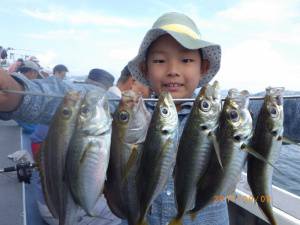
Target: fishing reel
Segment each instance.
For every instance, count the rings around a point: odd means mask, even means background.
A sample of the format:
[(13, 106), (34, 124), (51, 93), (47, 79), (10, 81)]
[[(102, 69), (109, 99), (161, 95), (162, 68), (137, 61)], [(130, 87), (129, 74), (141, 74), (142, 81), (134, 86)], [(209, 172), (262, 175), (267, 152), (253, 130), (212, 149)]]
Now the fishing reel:
[(30, 184), (30, 180), (32, 175), (32, 169), (36, 167), (36, 165), (35, 163), (25, 162), (20, 162), (22, 163), (17, 163), (15, 166), (3, 168), (4, 169), (0, 169), (0, 173), (5, 172), (11, 172), (16, 171), (19, 182), (24, 182)]

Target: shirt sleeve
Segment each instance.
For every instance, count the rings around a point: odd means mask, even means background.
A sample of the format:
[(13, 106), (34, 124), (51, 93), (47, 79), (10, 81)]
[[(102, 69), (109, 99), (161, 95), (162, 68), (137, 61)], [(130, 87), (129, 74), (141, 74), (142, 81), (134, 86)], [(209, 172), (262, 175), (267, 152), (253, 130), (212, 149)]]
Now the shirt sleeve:
[[(52, 97), (36, 95), (24, 95), (21, 103), (18, 108), (14, 111), (8, 112), (0, 112), (0, 119), (5, 120), (13, 119), (29, 123), (34, 123), (49, 124), (51, 120), (62, 100), (62, 98), (56, 97)], [(42, 79), (30, 80), (24, 76), (19, 74), (14, 74), (12, 77), (24, 87), (24, 91), (30, 92), (41, 93), (51, 95), (59, 95), (63, 96), (66, 92), (71, 91), (79, 91), (84, 93), (88, 90), (96, 89), (98, 91), (105, 93), (105, 90), (95, 86), (87, 84), (75, 84), (71, 82), (61, 80), (61, 79), (52, 76), (46, 79)]]
[[(300, 99), (284, 99), (284, 133), (284, 137), (288, 138), (295, 141), (300, 142)], [(251, 100), (249, 106), (251, 113), (253, 117), (254, 124), (256, 124), (257, 117), (263, 102), (262, 100)], [(286, 92), (287, 94), (300, 95), (300, 92)]]

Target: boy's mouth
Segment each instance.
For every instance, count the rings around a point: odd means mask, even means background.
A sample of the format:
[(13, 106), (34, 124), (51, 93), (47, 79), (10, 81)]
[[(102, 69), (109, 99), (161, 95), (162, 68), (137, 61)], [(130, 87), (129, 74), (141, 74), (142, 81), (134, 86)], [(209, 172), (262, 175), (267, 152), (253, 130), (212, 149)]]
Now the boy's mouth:
[(179, 83), (173, 82), (168, 82), (170, 83), (165, 83), (163, 84), (163, 88), (170, 92), (173, 92), (178, 91), (179, 88), (183, 86), (184, 85)]

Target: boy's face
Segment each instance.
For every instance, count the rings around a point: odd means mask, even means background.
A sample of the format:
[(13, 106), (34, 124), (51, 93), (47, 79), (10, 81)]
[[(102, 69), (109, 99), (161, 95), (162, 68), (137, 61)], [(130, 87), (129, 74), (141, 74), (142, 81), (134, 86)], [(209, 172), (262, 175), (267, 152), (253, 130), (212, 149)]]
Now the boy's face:
[(201, 67), (201, 60), (199, 50), (189, 50), (180, 45), (176, 40), (169, 35), (163, 35), (156, 40), (149, 48), (147, 58), (144, 74), (146, 74), (146, 78), (150, 81), (151, 86), (155, 93), (159, 94), (163, 91), (169, 91), (173, 98), (190, 98), (197, 87), (204, 71)]

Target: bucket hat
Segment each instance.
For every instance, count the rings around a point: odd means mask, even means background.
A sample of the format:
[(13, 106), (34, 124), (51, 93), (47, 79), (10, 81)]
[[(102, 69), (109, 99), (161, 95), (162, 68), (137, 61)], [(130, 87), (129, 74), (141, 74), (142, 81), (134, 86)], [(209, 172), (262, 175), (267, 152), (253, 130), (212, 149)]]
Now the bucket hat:
[(43, 74), (40, 73), (41, 68), (36, 63), (32, 61), (24, 61), (21, 65), (19, 69), (17, 70), (22, 71), (23, 67), (25, 70), (25, 68), (33, 70), (37, 72), (38, 74), (38, 78), (44, 78)]
[(37, 71), (35, 72), (39, 72), (40, 68), (35, 62), (31, 61), (24, 61), (20, 68), (27, 68)]
[(210, 64), (208, 71), (204, 74), (203, 79), (199, 82), (198, 87), (200, 87), (208, 83), (215, 75), (218, 71), (220, 67), (221, 53), (221, 48), (219, 45), (202, 40), (200, 33), (197, 27), (193, 21), (187, 16), (181, 13), (171, 12), (172, 13), (167, 13), (158, 18), (151, 28), (146, 34), (139, 49), (138, 55), (132, 60), (128, 64), (129, 69), (134, 78), (146, 85), (150, 85), (147, 79), (146, 81), (145, 75), (141, 70), (141, 65), (145, 60), (146, 54), (149, 47), (156, 39), (165, 34), (169, 34), (178, 42), (184, 47), (191, 50), (202, 49), (203, 58), (208, 60)]

